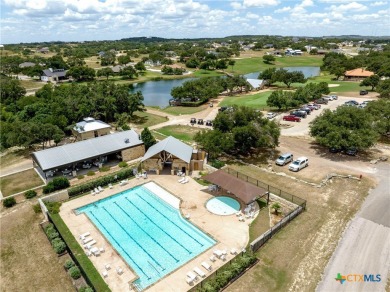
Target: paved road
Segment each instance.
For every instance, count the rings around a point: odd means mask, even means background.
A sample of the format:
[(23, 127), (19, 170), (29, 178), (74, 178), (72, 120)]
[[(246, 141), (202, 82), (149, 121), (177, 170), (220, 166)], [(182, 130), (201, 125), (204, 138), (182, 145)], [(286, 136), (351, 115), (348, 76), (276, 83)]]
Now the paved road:
[[(317, 287), (317, 292), (330, 291), (385, 291), (385, 289), (390, 270), (390, 164), (386, 163), (381, 163), (377, 165), (378, 171), (376, 175), (379, 181), (378, 186), (372, 190), (358, 213), (349, 224), (344, 234), (327, 266), (322, 280)], [(355, 274), (381, 274), (381, 282), (351, 282), (347, 281), (342, 284), (335, 280), (338, 273), (342, 275)]]
[(0, 177), (23, 171), (29, 169), (31, 169), (33, 166), (32, 160), (30, 159), (24, 159), (23, 157), (23, 159), (19, 161), (19, 162), (0, 169)]

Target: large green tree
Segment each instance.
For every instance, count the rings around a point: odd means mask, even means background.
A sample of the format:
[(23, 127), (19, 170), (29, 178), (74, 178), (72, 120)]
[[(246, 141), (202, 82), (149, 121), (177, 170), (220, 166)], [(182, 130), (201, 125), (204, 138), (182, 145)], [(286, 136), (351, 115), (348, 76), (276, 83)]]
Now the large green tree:
[(66, 76), (71, 76), (77, 81), (89, 81), (94, 80), (96, 73), (94, 69), (85, 66), (81, 66), (79, 67), (73, 67), (68, 70), (66, 74), (68, 75)]
[(276, 60), (274, 56), (272, 55), (264, 55), (263, 58), (263, 62), (267, 64), (271, 64)]
[(107, 77), (106, 78), (107, 81), (109, 77), (109, 76), (113, 76), (114, 74), (113, 70), (111, 69), (113, 68), (105, 67), (107, 68), (103, 68), (97, 71), (97, 75), (98, 77), (103, 76)]
[(369, 102), (366, 109), (368, 113), (372, 116), (373, 122), (373, 127), (379, 134), (384, 135), (389, 138), (390, 138), (390, 100), (388, 99), (380, 99), (378, 100)]
[(146, 126), (141, 133), (141, 139), (144, 143), (145, 147), (145, 150), (147, 150), (152, 146), (155, 144), (156, 144), (156, 140), (153, 136), (150, 131)]
[(377, 75), (372, 75), (361, 81), (360, 86), (371, 86), (371, 90), (373, 91), (377, 85), (378, 85), (380, 81), (380, 77)]
[(326, 109), (310, 123), (310, 133), (320, 145), (332, 148), (343, 149), (354, 148), (361, 150), (371, 147), (377, 140), (379, 135), (373, 126), (373, 120), (371, 115), (366, 110), (354, 107), (342, 106), (333, 111)]
[(138, 75), (138, 74), (134, 68), (133, 66), (128, 66), (126, 67), (122, 69), (121, 69), (119, 74), (124, 77), (127, 78), (132, 79), (137, 77)]
[(388, 79), (380, 81), (378, 85), (377, 84), (377, 89), (376, 89), (378, 93), (379, 93), (381, 98), (390, 98), (390, 79)]

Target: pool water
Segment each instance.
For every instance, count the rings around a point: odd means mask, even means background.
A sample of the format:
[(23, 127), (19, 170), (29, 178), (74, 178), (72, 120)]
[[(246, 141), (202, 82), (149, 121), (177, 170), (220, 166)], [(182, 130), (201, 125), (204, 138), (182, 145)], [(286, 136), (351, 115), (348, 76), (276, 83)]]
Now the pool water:
[(234, 214), (240, 210), (240, 203), (236, 200), (230, 197), (224, 196), (221, 196), (210, 199), (206, 204), (206, 208), (211, 212), (217, 215), (230, 215)]
[[(78, 213), (85, 213), (132, 269), (136, 272), (139, 277), (135, 282), (140, 289), (144, 289), (198, 255), (216, 243), (215, 241), (182, 217), (178, 209), (167, 203), (145, 186), (139, 186), (77, 209)], [(155, 191), (159, 189), (169, 195), (164, 189), (154, 187)]]

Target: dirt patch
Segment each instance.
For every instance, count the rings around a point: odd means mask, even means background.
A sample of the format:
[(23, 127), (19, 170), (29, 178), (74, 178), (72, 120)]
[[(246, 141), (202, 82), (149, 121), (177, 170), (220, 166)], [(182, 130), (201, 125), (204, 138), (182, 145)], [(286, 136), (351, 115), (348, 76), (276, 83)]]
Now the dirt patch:
[(13, 208), (6, 213), (2, 212), (0, 221), (1, 225), (1, 265), (0, 269), (1, 279), (1, 291), (74, 291), (70, 278), (62, 267), (63, 263), (62, 257), (57, 257), (45, 235), (38, 224), (43, 220), (43, 214), (35, 214), (30, 203), (24, 203)]
[(44, 183), (34, 169), (30, 169), (21, 172), (2, 177), (0, 181), (0, 185), (1, 191), (4, 197), (20, 192), (24, 191), (43, 185)]

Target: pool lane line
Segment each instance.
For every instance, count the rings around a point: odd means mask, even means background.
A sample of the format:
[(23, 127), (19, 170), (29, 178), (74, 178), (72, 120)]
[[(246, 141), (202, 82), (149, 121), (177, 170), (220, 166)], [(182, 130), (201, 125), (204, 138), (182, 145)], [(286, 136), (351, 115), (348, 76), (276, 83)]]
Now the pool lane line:
[(90, 213), (94, 218), (102, 227), (111, 237), (114, 241), (125, 253), (129, 258), (138, 268), (150, 281), (151, 277), (146, 274), (143, 270), (132, 258), (127, 252), (127, 251), (122, 248), (122, 247), (113, 236), (105, 227), (100, 221), (93, 213), (92, 211), (89, 211)]
[(126, 200), (131, 204), (141, 213), (152, 223), (160, 230), (164, 233), (179, 245), (184, 249), (190, 254), (193, 253), (189, 250), (184, 246), (180, 243), (168, 233), (159, 226), (152, 220), (139, 208), (132, 202), (127, 198), (129, 197), (125, 197)]
[[(126, 215), (133, 223), (137, 225), (137, 227), (141, 230), (151, 239), (159, 246), (168, 254), (177, 262), (179, 262), (180, 261), (176, 258), (167, 250), (153, 237), (147, 232), (132, 218), (128, 214), (122, 207), (117, 204), (117, 202), (112, 202), (121, 209), (123, 213), (127, 214)], [(165, 270), (165, 269), (166, 268), (162, 269)]]
[(180, 230), (186, 234), (199, 244), (199, 245), (203, 247), (205, 245), (201, 243), (196, 239), (189, 234), (184, 230), (180, 228), (177, 224), (172, 221), (167, 217), (163, 214), (157, 209), (143, 198), (137, 193), (136, 194), (136, 195), (151, 207), (157, 212), (160, 214), (170, 222), (174, 225)]
[(138, 246), (156, 263), (162, 270), (165, 270), (158, 261), (153, 258), (135, 239), (128, 233), (114, 217), (109, 213), (107, 209), (104, 206), (102, 207), (109, 215), (119, 226)]

